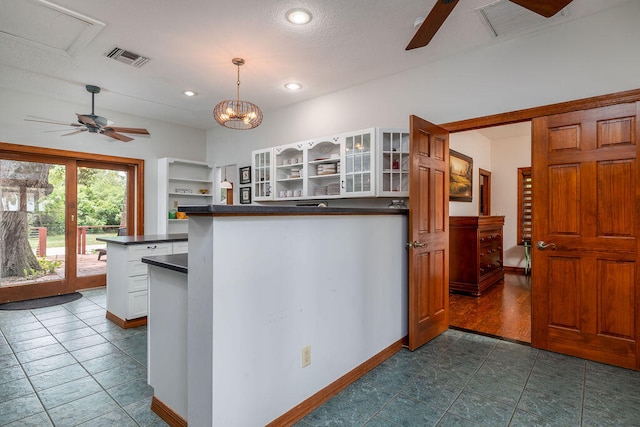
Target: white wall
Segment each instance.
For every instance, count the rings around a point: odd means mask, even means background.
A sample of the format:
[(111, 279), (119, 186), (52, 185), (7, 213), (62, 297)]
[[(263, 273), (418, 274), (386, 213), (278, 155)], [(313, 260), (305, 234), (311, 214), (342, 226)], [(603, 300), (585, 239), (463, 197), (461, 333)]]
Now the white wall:
[(531, 166), (531, 138), (527, 136), (515, 137), (492, 140), (491, 144), (492, 198), (492, 215), (505, 215), (505, 224), (503, 233), (504, 265), (524, 268), (526, 264), (524, 254), (524, 247), (517, 245), (518, 193), (517, 168)]
[(473, 158), (472, 198), (472, 202), (453, 201), (449, 202), (449, 216), (477, 216), (479, 213), (479, 168), (487, 170), (491, 170), (491, 145), (490, 140), (474, 131), (450, 134), (450, 149)]
[[(408, 127), (409, 114), (415, 114), (435, 123), (443, 123), (626, 90), (640, 88), (640, 56), (636, 54), (640, 31), (637, 19), (640, 15), (640, 1), (631, 1), (607, 11), (523, 37), (444, 59), (429, 65), (273, 111), (265, 111), (263, 124), (255, 130), (239, 131), (216, 127), (207, 132), (208, 158), (220, 164), (249, 165), (252, 150), (368, 127)], [(417, 49), (406, 55), (424, 55)]]
[(84, 133), (62, 137), (63, 132), (44, 132), (49, 130), (66, 129), (62, 126), (23, 121), (28, 116), (44, 117), (71, 123), (76, 120), (75, 113), (83, 113), (90, 112), (90, 104), (73, 104), (50, 98), (4, 88), (0, 88), (0, 141), (9, 143), (141, 159), (145, 160), (145, 234), (155, 234), (157, 229), (157, 159), (163, 157), (175, 157), (185, 159), (202, 161), (206, 154), (206, 135), (205, 131), (102, 109), (96, 106), (96, 113), (106, 117), (118, 126), (147, 128), (150, 132), (150, 136), (135, 135), (135, 141), (124, 143), (99, 135)]

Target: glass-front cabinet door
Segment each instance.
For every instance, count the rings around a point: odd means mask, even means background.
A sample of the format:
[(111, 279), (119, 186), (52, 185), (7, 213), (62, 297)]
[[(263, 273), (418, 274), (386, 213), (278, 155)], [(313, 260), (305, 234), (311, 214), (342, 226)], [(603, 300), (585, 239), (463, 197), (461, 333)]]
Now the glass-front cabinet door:
[(252, 161), (253, 185), (253, 200), (258, 201), (273, 200), (272, 181), (272, 169), (273, 149), (269, 147), (269, 149), (254, 151)]
[(342, 184), (342, 195), (347, 197), (366, 196), (375, 196), (375, 189), (373, 183), (374, 170), (373, 153), (375, 129), (367, 129), (358, 132), (350, 133), (344, 135), (344, 150), (343, 154), (344, 162)]
[(378, 156), (379, 161), (378, 196), (387, 197), (409, 197), (409, 166), (410, 162), (409, 151), (409, 133), (405, 130), (400, 130), (380, 129), (378, 136)]

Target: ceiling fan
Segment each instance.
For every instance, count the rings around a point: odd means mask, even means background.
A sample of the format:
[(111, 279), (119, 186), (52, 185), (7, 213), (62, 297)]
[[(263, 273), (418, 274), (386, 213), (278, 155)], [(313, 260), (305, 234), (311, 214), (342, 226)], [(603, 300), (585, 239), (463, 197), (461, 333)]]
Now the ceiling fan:
[[(431, 40), (447, 18), (458, 2), (458, 0), (437, 0), (432, 10), (422, 23), (405, 50), (410, 50), (426, 46)], [(550, 0), (546, 1), (532, 0), (510, 0), (511, 2), (519, 5), (531, 11), (547, 18), (551, 17), (568, 5), (573, 0)]]
[(45, 123), (56, 124), (74, 127), (78, 129), (61, 136), (72, 135), (87, 131), (91, 133), (98, 133), (124, 142), (128, 142), (134, 139), (121, 133), (149, 135), (149, 131), (142, 128), (118, 127), (111, 126), (112, 122), (101, 116), (95, 115), (94, 110), (94, 104), (95, 94), (100, 93), (101, 88), (93, 85), (86, 85), (86, 90), (92, 94), (92, 107), (91, 114), (76, 114), (78, 118), (78, 123), (68, 123), (45, 119), (36, 118), (23, 120)]

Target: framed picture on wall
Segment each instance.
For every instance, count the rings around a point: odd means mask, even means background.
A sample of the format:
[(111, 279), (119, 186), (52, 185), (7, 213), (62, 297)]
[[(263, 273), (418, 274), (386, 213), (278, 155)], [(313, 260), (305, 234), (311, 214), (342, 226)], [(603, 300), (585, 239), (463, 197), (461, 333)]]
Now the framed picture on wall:
[(471, 202), (472, 198), (473, 159), (470, 157), (450, 149), (450, 190), (449, 201), (456, 201)]
[(247, 167), (243, 167), (239, 168), (239, 169), (240, 181), (239, 179), (240, 184), (250, 184), (251, 182), (251, 167), (249, 166), (245, 166)]
[(251, 187), (241, 187), (240, 190), (240, 204), (251, 204)]

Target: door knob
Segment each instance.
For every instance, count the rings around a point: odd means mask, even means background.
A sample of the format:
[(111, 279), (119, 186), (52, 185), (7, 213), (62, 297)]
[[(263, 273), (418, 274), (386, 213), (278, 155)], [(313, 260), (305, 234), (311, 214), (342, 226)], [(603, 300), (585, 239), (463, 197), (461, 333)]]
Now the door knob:
[(536, 244), (536, 248), (539, 250), (544, 250), (548, 249), (555, 250), (557, 249), (557, 247), (555, 243), (546, 243), (543, 241), (538, 241)]
[(412, 241), (414, 242), (409, 242), (405, 245), (409, 248), (420, 248), (426, 246), (426, 243), (419, 242), (417, 241)]

